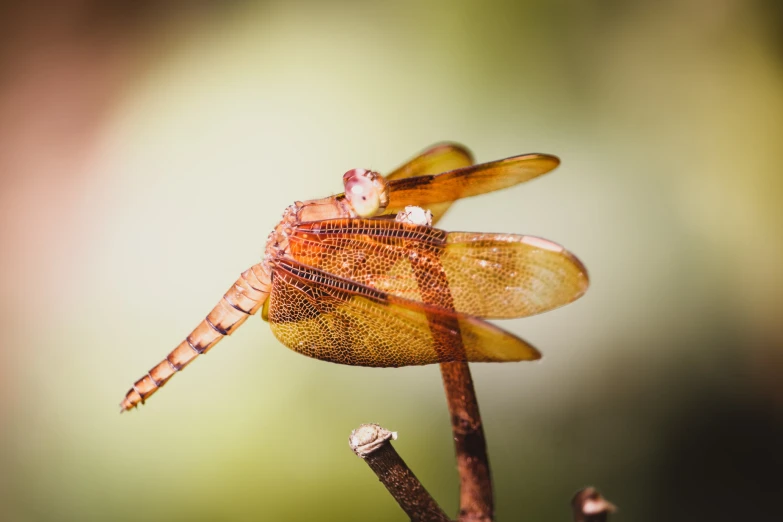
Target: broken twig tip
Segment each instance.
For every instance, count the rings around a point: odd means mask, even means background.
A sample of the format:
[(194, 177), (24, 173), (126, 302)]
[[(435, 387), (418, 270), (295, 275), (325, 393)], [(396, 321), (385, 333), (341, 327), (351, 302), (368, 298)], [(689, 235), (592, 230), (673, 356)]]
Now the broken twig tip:
[(351, 449), (367, 464), (413, 522), (450, 522), (448, 517), (429, 494), (388, 441), (397, 439), (397, 433), (387, 430), (376, 424), (363, 424), (353, 431), (348, 439)]
[(349, 438), (349, 444), (352, 450), (361, 458), (365, 458), (370, 454), (376, 451), (390, 440), (397, 440), (397, 432), (392, 432), (383, 428), (377, 424), (364, 424), (353, 430)]
[(577, 492), (572, 499), (573, 517), (574, 521), (579, 522), (599, 522), (606, 521), (609, 514), (617, 511), (617, 507), (608, 501), (593, 487), (587, 487)]

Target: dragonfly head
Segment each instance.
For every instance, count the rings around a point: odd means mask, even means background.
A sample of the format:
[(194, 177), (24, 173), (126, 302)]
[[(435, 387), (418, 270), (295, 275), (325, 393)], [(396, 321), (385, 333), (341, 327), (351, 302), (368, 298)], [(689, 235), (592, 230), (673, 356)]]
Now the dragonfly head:
[(366, 218), (374, 216), (385, 209), (389, 201), (389, 189), (386, 180), (376, 172), (363, 169), (351, 169), (344, 174), (343, 179), (345, 190), (345, 197), (351, 205), (359, 217)]

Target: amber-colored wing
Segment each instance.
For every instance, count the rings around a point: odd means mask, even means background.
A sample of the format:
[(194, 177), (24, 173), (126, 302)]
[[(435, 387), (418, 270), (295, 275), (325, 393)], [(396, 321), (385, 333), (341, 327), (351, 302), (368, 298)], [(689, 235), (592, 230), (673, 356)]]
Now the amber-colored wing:
[(394, 180), (433, 174), (437, 174), (472, 165), (474, 161), (473, 156), (467, 148), (459, 144), (453, 143), (439, 143), (425, 150), (415, 157), (385, 176), (386, 180)]
[[(407, 178), (438, 174), (473, 165), (474, 161), (473, 157), (469, 150), (461, 145), (453, 143), (442, 143), (431, 147), (386, 176), (386, 180), (398, 180)], [(437, 222), (453, 203), (449, 201), (430, 205), (428, 209), (433, 213), (433, 224)]]
[(537, 350), (519, 338), (480, 319), (406, 300), (335, 276), (292, 260), (282, 259), (274, 262), (272, 276), (272, 289), (265, 315), (275, 336), (288, 347), (307, 356), (332, 362), (357, 366), (392, 367), (429, 364), (449, 361), (500, 362), (538, 359), (540, 355)]
[(482, 164), (470, 166), (439, 174), (389, 180), (389, 190), (390, 200), (385, 213), (395, 213), (409, 205), (423, 206), (429, 208), (433, 205), (502, 189), (527, 181), (550, 171), (559, 165), (559, 159), (554, 156), (542, 154), (528, 154)]
[[(297, 225), (290, 236), (291, 254), (299, 261), (380, 291), (407, 299), (426, 302), (467, 314), (485, 318), (508, 318), (529, 316), (567, 304), (581, 296), (587, 290), (588, 278), (586, 268), (576, 257), (557, 244), (535, 237), (521, 235), (459, 232), (451, 233), (425, 226), (414, 226), (383, 219), (336, 219)], [(412, 260), (424, 276), (417, 279)], [(445, 279), (425, 276), (445, 272)]]

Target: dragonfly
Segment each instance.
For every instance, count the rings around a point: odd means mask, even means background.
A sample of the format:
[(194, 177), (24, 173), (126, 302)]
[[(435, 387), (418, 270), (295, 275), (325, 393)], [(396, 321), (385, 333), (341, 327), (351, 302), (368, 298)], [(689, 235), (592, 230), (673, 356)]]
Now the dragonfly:
[(386, 176), (368, 169), (351, 169), (343, 175), (344, 193), (290, 205), (268, 237), (262, 260), (243, 272), (208, 315), (169, 355), (133, 384), (120, 405), (123, 412), (140, 405), (197, 357), (211, 350), (222, 338), (231, 334), (259, 310), (279, 342), (298, 353), (324, 361), (364, 367), (396, 367), (451, 362), (508, 362), (540, 359), (541, 355), (531, 344), (486, 320), (526, 317), (560, 307), (582, 296), (588, 287), (587, 269), (576, 257), (560, 245), (539, 237), (500, 233), (449, 232), (433, 227), (454, 201), (514, 186), (549, 172), (559, 165), (559, 158), (546, 154), (527, 154), (476, 165), (468, 149), (452, 142), (431, 147)]

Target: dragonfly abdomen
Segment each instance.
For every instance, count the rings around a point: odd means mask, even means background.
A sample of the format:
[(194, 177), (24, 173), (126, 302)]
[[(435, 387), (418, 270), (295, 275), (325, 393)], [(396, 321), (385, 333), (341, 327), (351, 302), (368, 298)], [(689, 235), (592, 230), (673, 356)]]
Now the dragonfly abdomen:
[(232, 333), (262, 306), (269, 294), (269, 277), (267, 269), (260, 263), (242, 273), (241, 275), (212, 310), (186, 338), (166, 358), (153, 368), (143, 377), (134, 383), (121, 404), (121, 411), (129, 410), (142, 403), (167, 382), (173, 375), (181, 370), (201, 354), (205, 353), (215, 346), (223, 337)]

